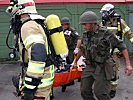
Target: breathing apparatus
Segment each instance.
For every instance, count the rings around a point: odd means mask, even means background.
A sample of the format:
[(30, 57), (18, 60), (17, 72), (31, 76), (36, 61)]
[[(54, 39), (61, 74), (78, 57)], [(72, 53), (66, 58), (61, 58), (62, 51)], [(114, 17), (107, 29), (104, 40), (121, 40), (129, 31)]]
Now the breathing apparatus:
[[(9, 53), (9, 57), (10, 59), (14, 59), (16, 56), (16, 51), (18, 51), (18, 39), (20, 31), (21, 25), (22, 24), (20, 20), (20, 15), (11, 15), (11, 13), (13, 9), (13, 8), (15, 5), (15, 3), (16, 5), (18, 1), (16, 0), (12, 0), (10, 1), (10, 5), (6, 10), (6, 11), (11, 17), (10, 23), (10, 27), (6, 40), (6, 44), (9, 49), (12, 49), (12, 52)], [(15, 43), (13, 47), (9, 46), (9, 40), (8, 42), (9, 38), (9, 37), (12, 32), (15, 37)]]

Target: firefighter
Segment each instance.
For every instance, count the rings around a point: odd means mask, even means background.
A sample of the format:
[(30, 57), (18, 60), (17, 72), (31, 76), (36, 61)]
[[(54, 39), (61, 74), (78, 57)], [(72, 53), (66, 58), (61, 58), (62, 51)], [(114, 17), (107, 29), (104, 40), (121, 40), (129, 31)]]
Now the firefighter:
[[(68, 17), (64, 17), (61, 19), (61, 23), (62, 25), (64, 30), (64, 34), (67, 44), (69, 50), (68, 57), (66, 59), (66, 63), (68, 64), (72, 64), (72, 63), (74, 59), (74, 52), (78, 38), (79, 38), (79, 36), (75, 29), (70, 26), (70, 19)], [(62, 86), (62, 92), (65, 92), (67, 86), (75, 84), (74, 83), (74, 81), (73, 81), (70, 83)]]
[(76, 59), (74, 61), (74, 65), (72, 66), (76, 67), (77, 66), (77, 62), (81, 55), (83, 55), (86, 59), (85, 64), (86, 62), (86, 66), (84, 70), (83, 71), (81, 78), (81, 85), (80, 87), (81, 91), (81, 95), (83, 99), (84, 100), (96, 100), (93, 94), (94, 92), (97, 99), (98, 100), (111, 100), (110, 95), (109, 97), (110, 89), (110, 80), (112, 79), (113, 73), (113, 67), (115, 64), (115, 63), (110, 53), (110, 49), (114, 47), (117, 47), (122, 53), (126, 61), (125, 68), (125, 73), (126, 71), (128, 75), (131, 75), (133, 70), (131, 65), (130, 62), (127, 50), (123, 42), (114, 35), (110, 30), (106, 29), (106, 27), (102, 27), (98, 25), (98, 20), (97, 16), (94, 12), (90, 11), (86, 11), (88, 12), (84, 12), (80, 17), (80, 22), (85, 30), (87, 31), (83, 33), (83, 34), (79, 51), (78, 52)]
[[(22, 72), (19, 78), (14, 77), (13, 78), (13, 83), (19, 92), (20, 94), (18, 95), (21, 95), (20, 91), (24, 93), (24, 100), (34, 100), (36, 96), (36, 98), (40, 98), (44, 100), (50, 100), (51, 87), (52, 87), (54, 76), (54, 66), (52, 63), (48, 63), (48, 55), (51, 54), (51, 50), (49, 49), (48, 40), (47, 35), (46, 37), (46, 32), (40, 23), (43, 22), (44, 22), (45, 18), (38, 14), (36, 10), (35, 2), (32, 0), (18, 0), (16, 4), (14, 6), (13, 5), (11, 10), (8, 10), (11, 8), (7, 8), (6, 12), (10, 13), (10, 14), (12, 18), (11, 22), (11, 26), (13, 30), (14, 33), (19, 35), (19, 43), (20, 41), (19, 47), (19, 51), (22, 61)], [(18, 85), (19, 83), (19, 87)]]
[[(102, 25), (107, 27), (108, 29), (112, 30), (117, 37), (122, 40), (123, 40), (124, 37), (127, 37), (129, 39), (132, 44), (133, 42), (133, 33), (132, 33), (130, 28), (129, 28), (126, 23), (123, 19), (122, 20), (120, 15), (116, 13), (114, 5), (110, 4), (105, 4), (102, 8), (100, 12), (102, 15)], [(111, 82), (112, 87), (111, 90), (110, 94), (111, 98), (115, 97), (117, 87), (118, 83), (118, 72), (120, 64), (120, 51), (119, 53), (118, 49), (114, 49), (112, 52), (114, 60), (116, 61), (116, 66), (114, 68), (115, 72), (114, 75), (115, 73), (114, 77)]]

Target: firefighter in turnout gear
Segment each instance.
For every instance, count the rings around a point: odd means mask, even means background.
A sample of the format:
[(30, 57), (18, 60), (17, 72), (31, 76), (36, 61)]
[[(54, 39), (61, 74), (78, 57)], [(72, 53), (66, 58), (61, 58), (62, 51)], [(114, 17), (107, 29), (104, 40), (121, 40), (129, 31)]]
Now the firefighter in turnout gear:
[[(113, 32), (119, 39), (123, 40), (124, 37), (127, 37), (127, 40), (128, 38), (133, 45), (133, 34), (130, 29), (127, 25), (125, 21), (122, 18), (121, 20), (121, 16), (115, 12), (115, 8), (114, 5), (110, 4), (105, 4), (102, 8), (100, 12), (102, 15), (102, 26), (106, 26), (109, 30), (113, 31)], [(114, 75), (115, 73), (114, 77), (111, 82), (112, 87), (111, 90), (110, 94), (111, 98), (115, 97), (117, 85), (118, 85), (118, 72), (120, 64), (120, 58), (119, 60), (120, 54), (120, 53), (118, 49), (113, 49), (112, 53), (113, 55), (113, 57), (116, 62), (116, 66), (114, 68), (115, 72)]]
[[(7, 9), (6, 11), (11, 14), (11, 27), (13, 31), (13, 33), (18, 34), (19, 38), (19, 51), (22, 62), (22, 72), (19, 78), (17, 77), (14, 76), (12, 79), (13, 83), (17, 89), (18, 93), (19, 92), (18, 96), (22, 94), (23, 91), (24, 97), (23, 95), (24, 100), (33, 100), (39, 98), (43, 99), (44, 100), (50, 100), (50, 95), (53, 82), (54, 78), (54, 67), (53, 63), (49, 62), (49, 55), (51, 55), (51, 49), (49, 46), (48, 36), (46, 34), (47, 31), (44, 29), (46, 26), (45, 23), (43, 27), (42, 24), (43, 22), (44, 24), (45, 18), (38, 14), (36, 10), (35, 3), (33, 0), (18, 0), (16, 4), (13, 6), (12, 7), (11, 11)], [(62, 37), (64, 36), (62, 26), (61, 28), (61, 23), (60, 25), (60, 35), (63, 34)], [(67, 46), (67, 45), (64, 37), (64, 41), (62, 38), (63, 46), (64, 44), (66, 48)], [(54, 32), (59, 33), (53, 29), (52, 31), (52, 27), (50, 32)], [(47, 19), (47, 23), (46, 24), (49, 25), (49, 19)], [(68, 52), (67, 48), (66, 50), (65, 48), (66, 53)], [(65, 54), (61, 56), (65, 57)], [(56, 24), (59, 22), (60, 22), (59, 20)], [(52, 35), (55, 33), (51, 33)], [(62, 45), (61, 43), (59, 46)], [(19, 87), (18, 85), (19, 83)]]
[[(114, 60), (112, 58), (110, 51), (111, 48), (117, 47), (122, 53), (126, 61), (125, 66), (125, 73), (126, 71), (128, 75), (131, 75), (133, 70), (131, 65), (130, 62), (127, 50), (123, 42), (119, 39), (109, 30), (105, 27), (102, 27), (98, 25), (98, 20), (97, 16), (94, 12), (90, 11), (86, 11), (88, 12), (84, 12), (80, 17), (80, 22), (85, 30), (87, 31), (85, 32), (84, 32), (82, 37), (81, 40), (80, 50), (79, 50), (76, 58), (74, 61), (74, 65), (72, 66), (76, 67), (77, 66), (77, 62), (81, 55), (87, 59), (85, 60), (86, 66), (84, 70), (83, 71), (81, 78), (81, 85), (80, 87), (81, 91), (81, 95), (83, 99), (84, 100), (111, 100), (110, 95), (109, 97), (110, 89), (110, 82), (112, 78), (113, 74), (113, 67), (115, 64)], [(97, 99), (94, 98), (93, 92), (95, 95), (95, 96)]]
[[(66, 63), (68, 64), (72, 64), (72, 63), (74, 59), (74, 50), (76, 46), (77, 41), (79, 37), (79, 36), (75, 29), (71, 27), (70, 26), (70, 19), (68, 17), (64, 17), (61, 19), (61, 23), (62, 25), (64, 30), (64, 34), (67, 44), (69, 51), (68, 55), (66, 59)], [(74, 83), (74, 81), (71, 82), (62, 86), (62, 92), (65, 92), (67, 86), (75, 84)]]

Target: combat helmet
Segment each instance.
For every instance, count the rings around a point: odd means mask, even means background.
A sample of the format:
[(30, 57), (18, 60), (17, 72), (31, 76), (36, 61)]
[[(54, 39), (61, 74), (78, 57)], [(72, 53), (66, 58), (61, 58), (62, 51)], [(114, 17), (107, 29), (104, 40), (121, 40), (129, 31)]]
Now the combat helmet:
[(66, 23), (70, 24), (70, 19), (68, 17), (64, 17), (61, 19), (61, 23)]
[(86, 11), (88, 12), (84, 12), (80, 17), (80, 24), (87, 23), (98, 23), (98, 19), (97, 15), (93, 12), (91, 11)]

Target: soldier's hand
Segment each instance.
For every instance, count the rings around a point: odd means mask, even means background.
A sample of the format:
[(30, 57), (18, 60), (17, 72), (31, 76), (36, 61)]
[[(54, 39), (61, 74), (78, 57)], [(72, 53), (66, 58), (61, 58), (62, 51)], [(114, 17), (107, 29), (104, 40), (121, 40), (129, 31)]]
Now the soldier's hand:
[(77, 62), (74, 62), (73, 67), (76, 68), (77, 68)]
[(133, 69), (131, 65), (127, 65), (125, 68), (125, 72), (128, 76), (132, 74), (133, 70)]

